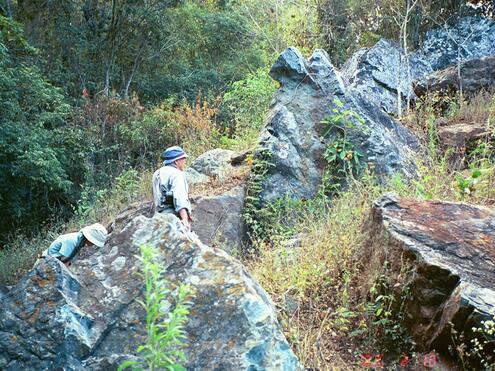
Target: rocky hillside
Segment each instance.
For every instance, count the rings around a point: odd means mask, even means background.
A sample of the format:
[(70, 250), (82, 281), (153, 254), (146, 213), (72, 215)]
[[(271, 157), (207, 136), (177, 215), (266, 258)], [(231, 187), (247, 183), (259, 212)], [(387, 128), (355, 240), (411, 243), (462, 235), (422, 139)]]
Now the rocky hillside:
[[(40, 259), (17, 284), (0, 290), (0, 368), (7, 370), (34, 369), (103, 370), (114, 369), (125, 360), (137, 358), (136, 348), (146, 338), (145, 313), (139, 302), (143, 294), (143, 283), (138, 275), (140, 264), (136, 257), (142, 244), (158, 247), (167, 279), (174, 287), (181, 283), (191, 284), (195, 292), (186, 329), (186, 370), (296, 370), (304, 368), (288, 342), (271, 298), (234, 255), (244, 251), (249, 241), (243, 220), (244, 206), (249, 202), (253, 220), (259, 210), (285, 197), (295, 200), (309, 200), (315, 197), (328, 169), (327, 149), (337, 140), (345, 140), (355, 157), (359, 152), (359, 164), (371, 168), (382, 185), (395, 174), (413, 183), (418, 176), (418, 158), (424, 155), (419, 139), (396, 119), (397, 108), (429, 92), (435, 91), (444, 94), (461, 89), (467, 95), (494, 88), (495, 21), (468, 17), (453, 27), (429, 31), (421, 49), (407, 56), (390, 40), (381, 40), (374, 47), (358, 51), (340, 71), (334, 67), (325, 51), (317, 49), (307, 61), (296, 48), (287, 48), (271, 67), (270, 75), (280, 84), (254, 153), (239, 153), (218, 149), (207, 152), (195, 159), (186, 173), (191, 185), (195, 219), (192, 233), (184, 232), (173, 215), (152, 215), (150, 202), (128, 207), (110, 226), (111, 236), (103, 248), (83, 250), (72, 267), (68, 268), (54, 258)], [(434, 349), (442, 354), (461, 351), (451, 336), (454, 331), (468, 343), (475, 338), (472, 328), (480, 328), (494, 316), (495, 214), (493, 210), (460, 203), (417, 201), (386, 195), (376, 201), (365, 225), (367, 264), (362, 264), (363, 272), (372, 272), (378, 266), (391, 262), (390, 279), (402, 282), (394, 294), (400, 297), (407, 286), (404, 323), (418, 350), (428, 352)], [(253, 180), (258, 175), (260, 162), (267, 164), (253, 194)], [(328, 122), (339, 114), (348, 126), (334, 127)], [(489, 336), (484, 346), (488, 353), (494, 348), (495, 339)], [(492, 133), (477, 131), (475, 139), (488, 138)], [(409, 71), (406, 79), (398, 79), (399, 71)]]

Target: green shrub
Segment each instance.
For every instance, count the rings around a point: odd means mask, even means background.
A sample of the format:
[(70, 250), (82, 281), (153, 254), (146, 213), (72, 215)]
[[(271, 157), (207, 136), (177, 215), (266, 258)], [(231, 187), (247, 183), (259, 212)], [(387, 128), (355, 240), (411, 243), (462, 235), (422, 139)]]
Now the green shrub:
[(355, 133), (360, 132), (365, 134), (366, 130), (363, 119), (353, 111), (345, 108), (343, 103), (339, 99), (335, 99), (332, 114), (327, 117), (321, 122), (329, 127), (325, 135), (331, 134), (332, 138), (323, 155), (329, 166), (326, 171), (325, 183), (329, 183), (326, 188), (337, 190), (345, 183), (347, 178), (356, 178), (360, 176), (364, 168), (363, 158), (363, 154), (355, 144)]
[[(180, 363), (187, 361), (182, 350), (186, 336), (184, 327), (188, 319), (189, 309), (191, 304), (188, 300), (192, 293), (192, 289), (186, 285), (180, 285), (175, 293), (171, 293), (168, 282), (163, 278), (165, 271), (159, 260), (159, 252), (157, 248), (149, 246), (141, 246), (141, 255), (138, 259), (142, 262), (143, 272), (142, 276), (145, 284), (144, 301), (140, 303), (146, 311), (146, 327), (147, 333), (146, 342), (138, 347), (139, 360), (130, 360), (123, 363), (118, 369), (122, 370), (127, 368), (155, 370), (159, 369), (174, 370), (186, 370)], [(175, 302), (172, 310), (167, 310), (172, 304), (171, 299)]]
[(38, 52), (25, 41), (19, 24), (0, 15), (0, 125), (0, 214), (0, 241), (5, 240), (7, 234), (20, 228), (25, 231), (38, 229), (39, 225), (57, 213), (66, 217), (77, 197), (76, 184), (84, 170), (84, 163), (82, 153), (84, 149), (84, 139), (79, 128), (67, 123), (71, 116), (72, 109), (65, 100), (59, 89), (47, 82), (35, 65), (33, 61)]
[(233, 83), (224, 95), (221, 106), (221, 115), (223, 122), (227, 123), (226, 126), (231, 141), (226, 141), (229, 147), (236, 149), (247, 148), (253, 145), (257, 139), (261, 128), (264, 122), (270, 102), (277, 87), (277, 83), (269, 77), (267, 69), (261, 68), (256, 71), (247, 75), (244, 79)]

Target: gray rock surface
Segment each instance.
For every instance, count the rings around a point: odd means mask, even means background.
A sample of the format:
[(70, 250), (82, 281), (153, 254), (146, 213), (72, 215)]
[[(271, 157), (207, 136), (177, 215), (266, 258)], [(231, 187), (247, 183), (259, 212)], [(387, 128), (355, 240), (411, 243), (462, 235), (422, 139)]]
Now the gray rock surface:
[(495, 55), (466, 61), (460, 63), (460, 80), (457, 65), (451, 66), (431, 74), (422, 79), (414, 86), (414, 90), (417, 96), (421, 96), (429, 92), (434, 92), (440, 95), (448, 95), (457, 92), (461, 88), (464, 95), (471, 95), (483, 90), (491, 90), (495, 88)]
[[(395, 275), (403, 277), (399, 289), (407, 287), (409, 291), (408, 298), (405, 303), (406, 323), (420, 350), (436, 350), (446, 352), (452, 343), (453, 334), (451, 330), (456, 330), (457, 344), (453, 348), (460, 344), (460, 338), (469, 348), (470, 342), (477, 334), (473, 332), (472, 327), (482, 327), (483, 320), (492, 320), (495, 314), (495, 211), (470, 205), (445, 202), (426, 201), (422, 202), (398, 198), (392, 195), (386, 195), (375, 202), (369, 225), (369, 250), (365, 252), (368, 260), (377, 264), (377, 259), (385, 259), (391, 263)], [(494, 349), (495, 337), (488, 336), (489, 343), (485, 346), (488, 354)], [(406, 266), (412, 267), (405, 271)]]
[(205, 196), (194, 199), (193, 205), (194, 215), (194, 221), (192, 224), (192, 229), (198, 236), (203, 243), (209, 246), (221, 248), (229, 253), (240, 252), (247, 239), (245, 227), (242, 218), (242, 212), (244, 204), (244, 196), (245, 192), (243, 187), (236, 187), (231, 190), (220, 195), (212, 196)]
[(421, 48), (417, 53), (422, 56), (434, 71), (445, 68), (460, 61), (482, 58), (486, 56), (495, 55), (495, 20), (479, 17), (467, 17), (462, 19), (454, 25), (435, 28), (427, 32), (424, 42)]
[(416, 139), (410, 132), (399, 125), (372, 103), (347, 90), (339, 73), (329, 61), (327, 53), (322, 50), (316, 50), (307, 62), (296, 48), (288, 48), (278, 57), (269, 74), (282, 85), (276, 94), (256, 153), (257, 159), (269, 156), (268, 161), (273, 165), (269, 170), (263, 183), (262, 202), (269, 202), (286, 195), (294, 198), (307, 199), (314, 196), (320, 183), (325, 163), (322, 154), (335, 133), (326, 134), (329, 128), (321, 122), (332, 112), (335, 105), (334, 100), (338, 99), (345, 104), (345, 108), (353, 110), (363, 119), (364, 124), (354, 132), (351, 141), (364, 155), (363, 161), (375, 163), (377, 175), (385, 175), (400, 171), (411, 177), (415, 174), (415, 167), (412, 159), (413, 151), (417, 149), (418, 144)]
[(194, 168), (188, 167), (185, 171), (186, 180), (191, 187), (191, 185), (207, 183), (210, 179), (210, 177), (195, 170)]
[(226, 178), (233, 168), (231, 164), (231, 158), (235, 155), (234, 151), (222, 149), (214, 149), (204, 153), (195, 159), (186, 170), (186, 178), (190, 184), (201, 183), (207, 181), (212, 177), (217, 177), (220, 181)]
[(488, 19), (476, 17), (468, 17), (461, 20), (455, 25), (436, 28), (427, 33), (423, 45), (420, 49), (409, 54), (408, 64), (401, 48), (397, 43), (383, 39), (370, 49), (362, 49), (355, 53), (344, 66), (342, 70), (343, 79), (348, 87), (374, 103), (389, 113), (397, 113), (397, 88), (400, 87), (403, 104), (408, 96), (414, 100), (415, 96), (411, 85), (415, 81), (420, 81), (426, 76), (431, 73), (462, 61), (495, 55), (495, 21)]
[(237, 153), (233, 151), (221, 149), (213, 149), (197, 157), (185, 171), (188, 181), (191, 185), (190, 190), (190, 196), (193, 212), (193, 219), (192, 228), (204, 244), (214, 247), (219, 247), (230, 253), (241, 251), (246, 239), (246, 232), (244, 223), (242, 219), (242, 214), (244, 203), (244, 193), (245, 179), (249, 171), (249, 166), (246, 161), (248, 151)]
[(136, 275), (140, 265), (136, 258), (139, 246), (146, 244), (158, 247), (161, 251), (167, 279), (172, 285), (182, 282), (192, 285), (196, 291), (187, 328), (187, 370), (217, 369), (234, 370), (294, 370), (300, 368), (298, 361), (287, 344), (276, 318), (276, 312), (267, 294), (251, 277), (240, 263), (222, 251), (205, 246), (196, 239), (191, 240), (178, 229), (178, 220), (174, 215), (159, 215), (149, 218), (138, 216), (121, 229), (121, 223), (115, 223), (115, 229), (104, 247), (83, 249), (70, 270), (54, 258), (41, 259), (27, 275), (5, 295), (0, 303), (0, 366), (1, 370), (52, 369), (81, 370), (112, 370), (125, 359), (132, 358), (136, 348), (145, 338), (144, 324), (145, 314), (137, 301), (142, 297), (143, 281)]

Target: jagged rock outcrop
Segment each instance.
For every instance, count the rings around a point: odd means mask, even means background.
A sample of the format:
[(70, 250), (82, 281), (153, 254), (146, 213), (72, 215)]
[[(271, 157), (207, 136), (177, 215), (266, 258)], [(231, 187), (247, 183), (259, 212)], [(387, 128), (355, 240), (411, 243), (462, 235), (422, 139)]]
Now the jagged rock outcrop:
[(428, 31), (422, 46), (416, 53), (424, 56), (426, 61), (434, 71), (442, 69), (459, 61), (482, 58), (486, 56), (495, 55), (495, 20), (481, 17), (466, 17), (461, 19), (453, 25), (434, 28)]
[(114, 231), (104, 247), (83, 249), (70, 270), (57, 260), (49, 257), (38, 261), (33, 269), (16, 285), (3, 295), (0, 305), (0, 368), (4, 370), (39, 369), (92, 370), (112, 370), (125, 359), (131, 357), (145, 336), (145, 313), (137, 301), (142, 295), (144, 283), (137, 275), (140, 265), (136, 257), (142, 244), (154, 245), (161, 250), (167, 280), (173, 284), (183, 282), (192, 285), (196, 290), (187, 327), (186, 368), (190, 370), (218, 369), (241, 370), (297, 370), (300, 366), (285, 339), (278, 324), (275, 310), (267, 294), (251, 277), (240, 263), (221, 250), (208, 247), (196, 240), (191, 240), (180, 230), (176, 216), (159, 214), (151, 218), (137, 216), (121, 230), (121, 223), (116, 223)]
[[(393, 195), (386, 195), (375, 202), (368, 229), (370, 237), (369, 248), (365, 253), (369, 258), (370, 264), (376, 264), (385, 257), (389, 261), (396, 276), (401, 275), (399, 289), (409, 291), (404, 309), (406, 313), (406, 324), (421, 350), (447, 351), (455, 337), (458, 346), (462, 341), (469, 347), (474, 336), (473, 327), (483, 328), (482, 321), (494, 319), (495, 310), (495, 211), (470, 205), (445, 202), (426, 201), (422, 202), (405, 199), (400, 199)], [(486, 346), (487, 355), (491, 353), (495, 345), (495, 337), (485, 334), (490, 341)]]
[(414, 86), (414, 90), (417, 96), (421, 96), (427, 93), (437, 93), (441, 95), (449, 95), (462, 89), (463, 94), (471, 94), (476, 93), (482, 90), (490, 90), (495, 88), (495, 55), (492, 56), (461, 62), (458, 69), (457, 65), (451, 66), (445, 69), (432, 73), (421, 80)]
[(326, 52), (322, 50), (316, 50), (307, 62), (296, 48), (288, 48), (278, 57), (269, 74), (282, 85), (276, 94), (256, 153), (257, 159), (264, 158), (271, 164), (263, 182), (262, 201), (269, 202), (286, 195), (295, 198), (307, 199), (313, 197), (321, 180), (323, 170), (326, 165), (322, 154), (334, 136), (335, 132), (325, 135), (330, 127), (321, 122), (332, 113), (335, 98), (344, 103), (345, 109), (349, 109), (361, 116), (363, 123), (347, 137), (359, 151), (364, 154), (363, 162), (372, 162), (379, 176), (400, 172), (412, 177), (416, 173), (412, 157), (418, 145), (416, 138), (407, 130), (399, 125), (372, 103), (346, 89), (340, 74), (331, 63)]
[(398, 106), (397, 98), (399, 87), (401, 96), (413, 98), (414, 94), (412, 87), (412, 81), (431, 72), (431, 67), (422, 54), (410, 54), (408, 64), (403, 52), (398, 43), (387, 39), (382, 39), (370, 49), (362, 49), (356, 52), (346, 63), (342, 69), (342, 73), (345, 83), (348, 88), (369, 100), (388, 113), (396, 113)]
[[(495, 21), (488, 19), (476, 17), (468, 17), (461, 20), (455, 25), (436, 28), (429, 31), (426, 35), (422, 47), (416, 51), (410, 53), (407, 60), (401, 48), (397, 43), (383, 39), (370, 49), (362, 49), (357, 52), (347, 61), (342, 70), (343, 79), (348, 87), (374, 103), (389, 113), (397, 113), (398, 104), (397, 99), (399, 87), (404, 101), (408, 96), (414, 100), (415, 96), (411, 85), (415, 81), (421, 82), (424, 77), (431, 73), (445, 68), (458, 62), (495, 55)], [(483, 79), (482, 75), (477, 77)]]

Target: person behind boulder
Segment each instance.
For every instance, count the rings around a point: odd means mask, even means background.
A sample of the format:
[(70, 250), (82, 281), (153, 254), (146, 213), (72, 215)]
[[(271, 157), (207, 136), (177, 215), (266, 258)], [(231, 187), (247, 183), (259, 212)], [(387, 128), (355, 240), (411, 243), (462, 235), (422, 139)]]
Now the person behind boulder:
[(181, 147), (177, 146), (167, 148), (164, 152), (162, 156), (164, 160), (163, 165), (160, 169), (156, 170), (152, 179), (152, 186), (155, 209), (157, 213), (172, 213), (178, 216), (184, 226), (188, 229), (190, 228), (191, 216), (191, 206), (188, 195), (188, 184), (184, 172), (187, 155)]
[(106, 229), (103, 225), (96, 223), (85, 227), (78, 232), (65, 234), (58, 237), (50, 246), (47, 250), (45, 254), (55, 257), (67, 265), (70, 265), (71, 261), (83, 246), (89, 246), (94, 245), (101, 248), (105, 244), (108, 234)]

